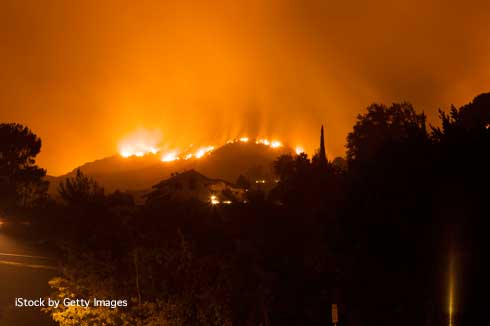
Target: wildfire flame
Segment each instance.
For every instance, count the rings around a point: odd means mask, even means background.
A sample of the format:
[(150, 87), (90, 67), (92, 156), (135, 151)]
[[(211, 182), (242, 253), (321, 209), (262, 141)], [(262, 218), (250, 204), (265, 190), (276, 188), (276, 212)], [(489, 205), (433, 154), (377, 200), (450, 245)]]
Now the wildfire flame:
[[(161, 138), (161, 133), (157, 131), (149, 131), (142, 129), (124, 138), (119, 144), (119, 152), (121, 156), (125, 158), (133, 156), (140, 157), (150, 154), (159, 154), (161, 162), (170, 162), (183, 159), (181, 160), (199, 159), (209, 154), (215, 150), (215, 146), (206, 146), (200, 147), (196, 150), (190, 150), (192, 145), (185, 150), (181, 151), (177, 149), (169, 151), (162, 151), (159, 146)], [(283, 146), (283, 142), (276, 140), (270, 140), (263, 138), (254, 139), (256, 144), (261, 144), (273, 148), (278, 148)], [(251, 139), (245, 136), (237, 139), (231, 139), (227, 141), (227, 144), (238, 143), (248, 143)], [(297, 147), (296, 150), (297, 154), (304, 152), (303, 147)]]
[(275, 148), (277, 148), (282, 147), (282, 143), (280, 141), (274, 140), (276, 141), (272, 141), (270, 145), (270, 147)]
[(198, 150), (193, 156), (197, 158), (200, 158), (214, 150), (215, 147), (213, 146), (206, 146), (208, 147), (203, 147), (199, 149)]
[(193, 158), (198, 159), (206, 155), (214, 150), (216, 148), (213, 146), (206, 146), (200, 148), (196, 151), (192, 153), (188, 152), (183, 152), (185, 153), (180, 154), (176, 151), (172, 151), (167, 153), (164, 153), (161, 158), (161, 161), (165, 162), (169, 162), (182, 159), (187, 160), (191, 159)]
[(260, 138), (256, 140), (256, 144), (262, 144), (267, 146), (271, 145), (270, 144), (269, 140)]
[(158, 152), (158, 149), (154, 147), (148, 147), (143, 144), (138, 144), (135, 146), (123, 146), (120, 150), (121, 157), (122, 156), (126, 158), (127, 157), (134, 156), (141, 157), (148, 153), (155, 154)]
[(161, 157), (161, 161), (164, 162), (171, 162), (180, 159), (177, 152), (173, 151), (175, 152), (170, 152), (165, 154)]
[(119, 144), (119, 152), (122, 157), (126, 157), (135, 156), (140, 157), (150, 153), (151, 154), (157, 154), (160, 150), (158, 146), (161, 139), (161, 134), (158, 130), (150, 131), (144, 129), (140, 129), (121, 140)]
[[(258, 138), (254, 140), (256, 144), (260, 144), (271, 147), (272, 148), (278, 148), (283, 146), (283, 144), (281, 141), (275, 140), (270, 141), (270, 140), (263, 138)], [(231, 139), (227, 141), (227, 144), (231, 144), (239, 142), (245, 143), (249, 142), (250, 138), (248, 137), (240, 137), (242, 138), (235, 139)]]

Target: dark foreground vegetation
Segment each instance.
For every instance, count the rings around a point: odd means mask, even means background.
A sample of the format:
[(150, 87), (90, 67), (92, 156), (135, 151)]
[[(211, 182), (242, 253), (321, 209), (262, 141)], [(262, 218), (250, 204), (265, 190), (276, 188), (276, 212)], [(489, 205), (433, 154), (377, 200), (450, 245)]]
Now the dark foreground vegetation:
[(483, 285), (487, 283), (488, 271), (484, 249), (488, 235), (490, 167), (490, 94), (481, 94), (468, 105), (440, 113), (441, 127), (426, 126), (426, 118), (406, 102), (388, 106), (373, 104), (358, 119), (347, 139), (347, 158), (327, 161), (322, 149), (310, 160), (305, 154), (278, 157), (273, 168), (280, 182), (267, 194), (259, 190), (249, 189), (246, 203), (236, 202), (230, 205), (214, 205), (195, 200), (148, 200), (145, 205), (136, 205), (130, 195), (120, 192), (105, 194), (102, 187), (81, 173), (60, 185), (58, 201), (48, 197), (42, 171), (35, 164), (34, 158), (40, 150), (41, 141), (25, 127), (12, 124), (0, 124), (0, 202), (4, 216), (29, 218), (37, 235), (51, 242), (60, 253), (60, 276), (52, 281), (53, 297), (128, 299), (128, 308), (63, 308), (45, 311), (63, 325), (331, 325), (330, 304), (339, 304), (340, 325), (448, 325), (450, 265), (454, 266), (455, 290), (454, 325), (469, 325), (488, 320)]

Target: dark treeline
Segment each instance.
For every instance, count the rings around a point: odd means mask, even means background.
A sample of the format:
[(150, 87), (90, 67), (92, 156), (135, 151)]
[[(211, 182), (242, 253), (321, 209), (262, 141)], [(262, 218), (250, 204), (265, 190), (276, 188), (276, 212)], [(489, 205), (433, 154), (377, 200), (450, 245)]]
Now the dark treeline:
[[(469, 104), (440, 113), (441, 127), (428, 126), (424, 114), (418, 113), (408, 102), (389, 105), (373, 104), (359, 116), (347, 139), (346, 159), (339, 158), (329, 161), (323, 147), (310, 159), (306, 154), (281, 156), (273, 164), (279, 182), (268, 194), (250, 187), (246, 202), (235, 202), (230, 205), (213, 205), (196, 200), (172, 200), (150, 195), (144, 205), (137, 205), (129, 194), (121, 192), (106, 194), (101, 186), (81, 173), (61, 184), (58, 199), (47, 198), (43, 170), (35, 165), (34, 158), (40, 149), (40, 140), (25, 127), (12, 124), (0, 124), (0, 177), (1, 206), (5, 215), (30, 217), (34, 230), (52, 243), (60, 253), (60, 276), (52, 280), (53, 297), (128, 299), (127, 308), (92, 308), (85, 310), (65, 307), (46, 311), (62, 325), (331, 325), (331, 304), (339, 304), (340, 325), (447, 325), (449, 316), (449, 284), (454, 277), (454, 325), (470, 325), (490, 319), (485, 313), (484, 286), (488, 269), (484, 250), (488, 231), (490, 170), (490, 97), (490, 93), (479, 95)], [(249, 185), (251, 181), (242, 179), (239, 183)]]

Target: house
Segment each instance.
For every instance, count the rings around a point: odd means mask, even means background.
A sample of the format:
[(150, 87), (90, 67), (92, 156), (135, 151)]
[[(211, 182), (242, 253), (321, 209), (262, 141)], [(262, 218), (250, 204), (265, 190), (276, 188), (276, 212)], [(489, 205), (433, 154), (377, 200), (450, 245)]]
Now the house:
[(245, 190), (220, 179), (211, 179), (194, 170), (190, 170), (180, 173), (175, 173), (168, 179), (162, 181), (153, 187), (153, 191), (147, 195), (147, 201), (170, 200), (184, 200), (195, 199), (213, 204), (230, 204), (234, 202), (243, 202), (245, 199)]

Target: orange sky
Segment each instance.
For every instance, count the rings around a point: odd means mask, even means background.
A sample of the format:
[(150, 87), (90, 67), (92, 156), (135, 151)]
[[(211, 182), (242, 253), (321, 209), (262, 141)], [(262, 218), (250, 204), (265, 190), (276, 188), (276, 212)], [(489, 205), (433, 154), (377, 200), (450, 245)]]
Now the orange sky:
[(0, 8), (0, 121), (25, 123), (44, 140), (38, 163), (53, 175), (64, 173), (83, 163), (115, 153), (120, 139), (140, 128), (160, 130), (163, 146), (180, 147), (193, 143), (198, 145), (219, 144), (230, 138), (245, 135), (278, 138), (293, 145), (302, 144), (309, 152), (317, 145), (319, 126), (325, 123), (327, 152), (330, 156), (343, 155), (346, 135), (354, 123), (356, 115), (372, 102), (410, 101), (433, 118), (438, 108), (466, 103), (479, 93), (490, 90), (490, 23), (490, 4), (486, 1), (467, 1), (459, 3), (451, 1), (322, 1), (276, 0), (196, 1), (73, 1), (3, 0)]

